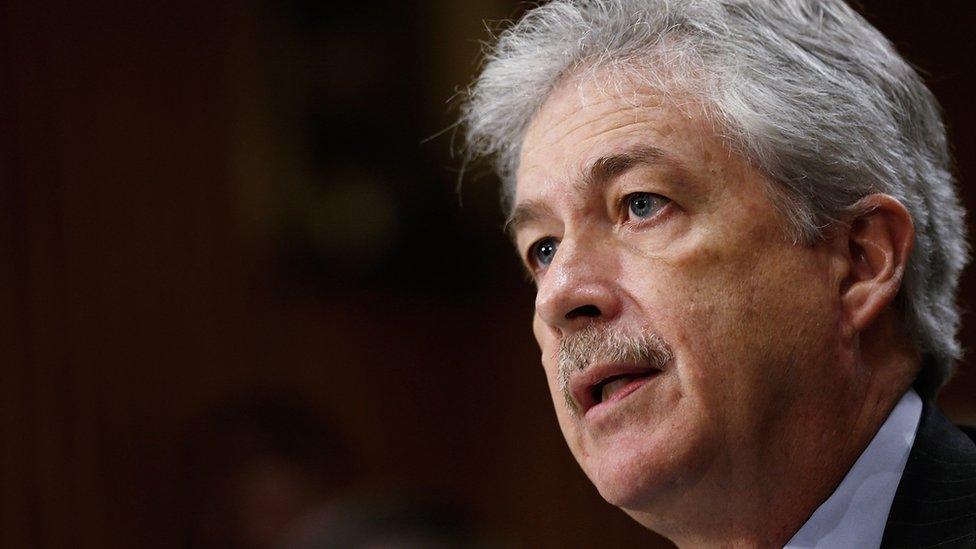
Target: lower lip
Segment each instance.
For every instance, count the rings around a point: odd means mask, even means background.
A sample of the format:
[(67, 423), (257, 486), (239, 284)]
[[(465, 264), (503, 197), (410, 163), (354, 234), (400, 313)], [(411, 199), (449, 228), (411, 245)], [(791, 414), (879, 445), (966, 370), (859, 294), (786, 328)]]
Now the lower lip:
[(584, 415), (589, 419), (594, 419), (609, 412), (614, 405), (632, 394), (658, 377), (661, 372), (657, 372), (634, 380), (616, 391), (610, 398), (599, 403), (591, 407)]

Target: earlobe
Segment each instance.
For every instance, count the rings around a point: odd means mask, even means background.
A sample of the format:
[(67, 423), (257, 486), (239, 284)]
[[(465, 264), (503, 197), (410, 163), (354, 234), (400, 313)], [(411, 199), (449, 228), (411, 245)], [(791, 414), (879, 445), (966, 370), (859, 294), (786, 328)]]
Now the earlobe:
[(841, 285), (841, 302), (850, 325), (857, 333), (870, 325), (894, 299), (899, 290), (914, 240), (914, 229), (910, 214), (899, 201), (889, 195), (875, 194), (861, 199), (853, 209), (848, 226), (846, 242), (849, 248), (847, 277)]

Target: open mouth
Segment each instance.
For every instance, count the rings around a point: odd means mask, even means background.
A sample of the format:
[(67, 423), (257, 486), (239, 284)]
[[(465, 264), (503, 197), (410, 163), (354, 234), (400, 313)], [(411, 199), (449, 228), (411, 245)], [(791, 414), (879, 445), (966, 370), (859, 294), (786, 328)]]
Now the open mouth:
[(598, 368), (577, 380), (574, 395), (581, 412), (585, 414), (589, 409), (602, 404), (621, 400), (638, 389), (659, 374), (661, 370), (644, 367), (631, 367), (610, 366)]
[(594, 401), (594, 405), (613, 400), (616, 398), (621, 398), (641, 385), (647, 380), (659, 372), (656, 370), (638, 374), (622, 374), (609, 377), (591, 387), (591, 395)]

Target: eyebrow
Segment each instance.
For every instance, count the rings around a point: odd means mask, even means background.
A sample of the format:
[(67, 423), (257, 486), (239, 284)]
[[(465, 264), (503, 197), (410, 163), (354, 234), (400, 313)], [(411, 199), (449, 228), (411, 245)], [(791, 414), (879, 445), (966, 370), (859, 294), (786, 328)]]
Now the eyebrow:
[[(649, 145), (638, 145), (622, 151), (598, 158), (582, 171), (575, 189), (581, 193), (589, 189), (605, 185), (637, 166), (653, 164), (670, 164), (680, 167), (679, 163), (669, 157), (665, 151), (657, 147)], [(546, 217), (554, 217), (554, 213), (548, 203), (538, 200), (527, 200), (514, 207), (503, 226), (506, 232), (513, 241), (520, 228)]]
[(603, 185), (617, 178), (637, 166), (667, 163), (675, 164), (663, 150), (657, 147), (648, 145), (639, 145), (620, 152), (599, 158), (590, 164), (588, 168), (584, 169), (579, 190), (584, 191), (595, 186)]
[(504, 230), (514, 242), (518, 231), (521, 227), (547, 217), (555, 217), (554, 211), (548, 204), (540, 200), (528, 200), (521, 203), (515, 207), (504, 223)]

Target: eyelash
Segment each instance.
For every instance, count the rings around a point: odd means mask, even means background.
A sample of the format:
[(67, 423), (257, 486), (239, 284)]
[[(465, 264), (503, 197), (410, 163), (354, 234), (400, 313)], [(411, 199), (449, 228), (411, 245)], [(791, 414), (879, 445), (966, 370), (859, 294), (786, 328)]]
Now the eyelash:
[[(664, 203), (651, 217), (643, 219), (644, 222), (652, 222), (658, 219), (663, 211), (673, 202), (670, 199), (660, 194), (648, 192), (633, 192), (624, 195), (619, 199), (618, 206), (618, 210), (622, 219), (629, 220), (630, 215), (630, 201), (637, 196), (645, 195), (654, 200), (662, 200)], [(535, 257), (540, 246), (550, 240), (556, 241), (558, 246), (558, 240), (552, 236), (545, 236), (533, 242), (527, 249), (525, 253), (527, 266), (531, 276), (532, 275), (544, 269), (544, 266), (539, 264)]]
[[(658, 219), (661, 214), (672, 202), (669, 198), (659, 194), (645, 191), (640, 191), (625, 194), (619, 200), (617, 208), (622, 220), (634, 223), (639, 223), (643, 224), (647, 222), (651, 222)], [(630, 200), (640, 195), (645, 195), (652, 200), (658, 200), (663, 201), (663, 205), (650, 217), (641, 219), (636, 221), (630, 219)]]
[(558, 240), (552, 236), (545, 236), (531, 243), (526, 252), (526, 263), (530, 274), (535, 273), (542, 270), (543, 268), (536, 259), (536, 255), (540, 247), (546, 242), (550, 240), (556, 241), (558, 246)]

